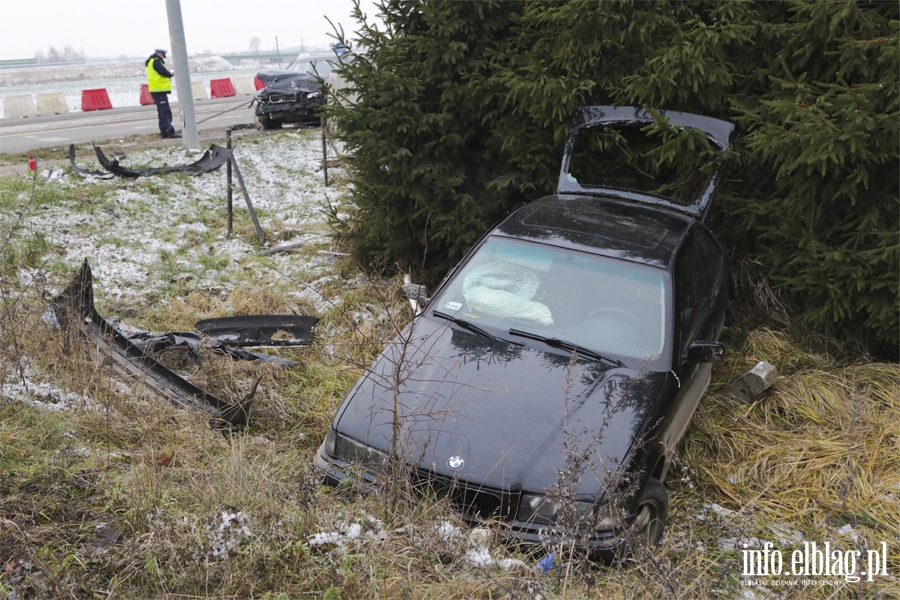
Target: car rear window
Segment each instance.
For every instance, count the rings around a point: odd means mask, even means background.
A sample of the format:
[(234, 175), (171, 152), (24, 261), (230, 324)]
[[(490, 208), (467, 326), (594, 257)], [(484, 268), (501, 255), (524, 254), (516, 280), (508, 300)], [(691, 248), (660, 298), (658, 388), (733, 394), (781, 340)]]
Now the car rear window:
[(661, 196), (687, 204), (700, 196), (716, 165), (721, 150), (700, 131), (695, 129), (682, 130), (662, 125), (604, 125), (580, 130), (575, 139), (567, 174), (583, 187), (599, 187), (629, 190)]

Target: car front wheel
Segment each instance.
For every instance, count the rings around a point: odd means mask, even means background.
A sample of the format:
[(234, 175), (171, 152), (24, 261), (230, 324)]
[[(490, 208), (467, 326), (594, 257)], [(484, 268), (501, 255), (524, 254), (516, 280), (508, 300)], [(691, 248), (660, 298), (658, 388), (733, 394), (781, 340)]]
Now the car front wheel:
[(258, 122), (262, 129), (269, 130), (282, 129), (282, 122), (278, 120), (273, 119), (266, 115), (259, 115)]
[(638, 543), (653, 546), (659, 545), (667, 522), (667, 506), (668, 502), (667, 491), (664, 485), (657, 478), (650, 477), (642, 490), (638, 504), (637, 515), (634, 522), (632, 531)]

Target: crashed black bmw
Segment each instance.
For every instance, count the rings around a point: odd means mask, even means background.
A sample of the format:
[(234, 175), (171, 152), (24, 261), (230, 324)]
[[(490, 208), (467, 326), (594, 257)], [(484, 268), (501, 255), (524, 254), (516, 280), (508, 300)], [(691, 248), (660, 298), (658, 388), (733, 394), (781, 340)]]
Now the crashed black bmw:
[(260, 71), (256, 76), (265, 86), (254, 94), (255, 113), (259, 127), (263, 129), (280, 129), (283, 124), (296, 124), (319, 123), (319, 112), (326, 102), (326, 96), (322, 78), (332, 69), (328, 57), (318, 57), (299, 57), (284, 70), (273, 69)]
[[(729, 277), (724, 250), (703, 222), (717, 185), (732, 125), (716, 119), (679, 112), (596, 106), (577, 109), (566, 145), (557, 193), (524, 205), (488, 232), (448, 275), (416, 318), (389, 344), (343, 400), (314, 462), (329, 482), (375, 482), (388, 464), (404, 464), (414, 481), (442, 490), (468, 522), (495, 522), (513, 538), (527, 542), (570, 540), (577, 530), (581, 546), (600, 558), (619, 556), (638, 543), (659, 543), (667, 517), (666, 478), (678, 445), (710, 381), (711, 367), (725, 353), (721, 341)], [(637, 185), (646, 171), (634, 165), (642, 155), (658, 163), (687, 149), (695, 149), (703, 165), (682, 174), (656, 171), (649, 185)], [(632, 140), (650, 138), (659, 150), (625, 144)], [(596, 159), (598, 152), (617, 156), (614, 168)]]

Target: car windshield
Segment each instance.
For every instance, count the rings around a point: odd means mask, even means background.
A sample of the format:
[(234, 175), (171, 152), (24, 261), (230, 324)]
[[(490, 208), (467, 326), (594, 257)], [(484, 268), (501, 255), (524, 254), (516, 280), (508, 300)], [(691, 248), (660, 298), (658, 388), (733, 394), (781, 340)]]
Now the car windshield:
[(571, 343), (606, 356), (623, 359), (627, 363), (655, 363), (664, 353), (668, 345), (666, 307), (668, 279), (666, 271), (640, 264), (541, 244), (503, 238), (490, 238), (478, 250), (474, 256), (453, 275), (430, 305), (431, 309), (470, 322), (499, 335), (508, 336), (511, 329)]
[(311, 75), (317, 75), (327, 79), (327, 74), (332, 70), (332, 66), (328, 59), (322, 58), (307, 58), (297, 59), (288, 66), (286, 70), (299, 73), (307, 73)]

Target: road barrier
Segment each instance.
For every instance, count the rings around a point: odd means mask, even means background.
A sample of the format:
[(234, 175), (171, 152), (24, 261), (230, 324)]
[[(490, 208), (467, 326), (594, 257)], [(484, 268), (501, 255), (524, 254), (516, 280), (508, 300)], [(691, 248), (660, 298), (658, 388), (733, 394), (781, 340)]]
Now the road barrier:
[(23, 95), (21, 96), (12, 96), (4, 98), (4, 118), (32, 117), (37, 115), (36, 107), (33, 99), (31, 95)]
[(148, 84), (142, 84), (140, 91), (140, 99), (139, 101), (141, 105), (151, 105), (155, 104), (152, 96), (149, 90)]
[(219, 79), (210, 80), (210, 94), (212, 98), (228, 97), (232, 97), (236, 95), (234, 86), (229, 78)]
[(111, 109), (112, 105), (105, 87), (100, 89), (82, 90), (82, 111), (89, 111)]
[(63, 114), (69, 112), (69, 108), (64, 96), (61, 92), (54, 92), (50, 93), (42, 93), (37, 95), (37, 109), (39, 115)]
[(254, 81), (255, 77), (243, 77), (234, 79), (234, 87), (237, 95), (252, 95), (257, 89)]
[(254, 77), (254, 83), (257, 91), (266, 87), (266, 86), (258, 77)]
[(191, 83), (192, 95), (195, 100), (206, 100), (208, 97), (206, 90), (205, 85), (202, 81), (192, 81)]

